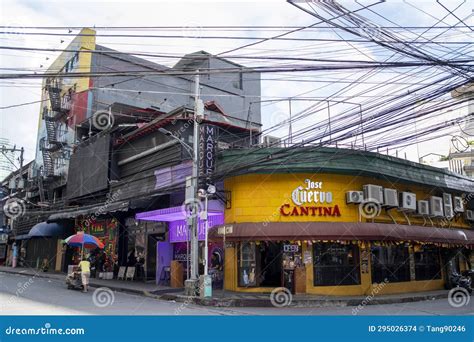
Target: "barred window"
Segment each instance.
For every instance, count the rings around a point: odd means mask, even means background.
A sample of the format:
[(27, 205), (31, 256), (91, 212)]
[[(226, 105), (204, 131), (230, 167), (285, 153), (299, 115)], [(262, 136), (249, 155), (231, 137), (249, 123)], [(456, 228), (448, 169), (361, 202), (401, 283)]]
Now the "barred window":
[(372, 273), (372, 283), (382, 283), (386, 279), (390, 282), (399, 282), (410, 281), (410, 272), (409, 253), (408, 246), (404, 245), (382, 246), (373, 246), (371, 249)]
[(313, 245), (314, 266), (313, 268), (314, 278), (313, 282), (315, 286), (346, 285), (351, 285), (360, 284), (360, 276), (359, 249), (357, 245), (350, 244), (348, 245), (344, 245), (336, 243), (317, 243)]
[(415, 246), (415, 250), (414, 254), (415, 260), (415, 280), (422, 280), (441, 279), (441, 271), (439, 255), (439, 248), (432, 246)]

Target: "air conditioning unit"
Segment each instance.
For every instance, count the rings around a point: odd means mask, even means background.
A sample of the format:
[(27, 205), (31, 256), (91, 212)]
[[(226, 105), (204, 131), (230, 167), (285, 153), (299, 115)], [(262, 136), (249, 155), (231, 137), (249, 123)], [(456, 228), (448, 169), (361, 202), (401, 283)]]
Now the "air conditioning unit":
[(346, 202), (347, 204), (351, 203), (355, 203), (357, 204), (362, 202), (364, 198), (364, 194), (363, 191), (349, 191), (347, 192), (346, 193)]
[(454, 210), (456, 213), (460, 213), (464, 212), (464, 203), (462, 197), (458, 196), (454, 196)]
[(451, 194), (445, 193), (443, 193), (443, 205), (445, 217), (450, 218), (454, 217), (453, 206), (452, 198)]
[(263, 139), (263, 146), (266, 147), (280, 147), (281, 142), (280, 138), (272, 136), (264, 136)]
[(384, 187), (376, 185), (368, 184), (363, 186), (364, 198), (366, 200), (372, 201), (376, 203), (383, 204), (383, 188)]
[(424, 215), (422, 216), (429, 215), (429, 202), (425, 200), (419, 200), (417, 203), (417, 213), (420, 215)]
[(401, 192), (400, 195), (400, 208), (405, 211), (416, 211), (417, 205), (416, 198), (416, 194), (409, 192)]
[(398, 194), (397, 190), (393, 189), (384, 188), (383, 190), (384, 200), (383, 202), (385, 207), (399, 207)]
[(466, 219), (469, 221), (474, 221), (474, 211), (470, 210), (466, 210)]
[(443, 198), (435, 196), (431, 196), (429, 201), (430, 203), (430, 216), (436, 217), (440, 217), (444, 216), (443, 207)]

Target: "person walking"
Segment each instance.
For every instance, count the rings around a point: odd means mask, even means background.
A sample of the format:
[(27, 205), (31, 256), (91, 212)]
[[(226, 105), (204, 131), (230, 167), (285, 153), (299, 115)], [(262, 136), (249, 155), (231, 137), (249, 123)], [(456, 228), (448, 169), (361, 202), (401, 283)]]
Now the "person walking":
[(86, 257), (83, 257), (81, 262), (79, 263), (79, 267), (81, 271), (81, 277), (83, 288), (83, 292), (87, 292), (88, 288), (89, 281), (90, 275), (90, 263), (87, 259)]

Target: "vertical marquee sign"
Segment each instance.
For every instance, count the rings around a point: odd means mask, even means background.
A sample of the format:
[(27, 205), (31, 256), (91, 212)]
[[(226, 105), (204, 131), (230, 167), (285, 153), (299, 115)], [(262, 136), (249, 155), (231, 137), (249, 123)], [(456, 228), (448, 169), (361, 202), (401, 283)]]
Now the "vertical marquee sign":
[(201, 124), (199, 127), (200, 130), (199, 135), (199, 177), (200, 181), (199, 188), (205, 187), (207, 182), (215, 171), (216, 150), (217, 138), (217, 127), (209, 124)]

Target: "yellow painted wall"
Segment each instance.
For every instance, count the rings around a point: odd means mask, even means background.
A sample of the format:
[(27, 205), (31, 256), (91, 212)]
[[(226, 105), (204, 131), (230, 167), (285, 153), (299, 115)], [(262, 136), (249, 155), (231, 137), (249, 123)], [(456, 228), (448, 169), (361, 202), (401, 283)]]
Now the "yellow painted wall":
[[(314, 277), (313, 268), (313, 263), (306, 264), (306, 294), (330, 296), (351, 296), (374, 295), (372, 296), (391, 294), (440, 290), (444, 288), (444, 271), (442, 268), (442, 278), (428, 281), (411, 281), (394, 283), (372, 284), (371, 277), (371, 260), (369, 257), (369, 264), (368, 273), (361, 273), (361, 284), (357, 285), (321, 286), (313, 286)], [(225, 289), (233, 291), (249, 293), (269, 293), (275, 288), (267, 287), (238, 287), (238, 269), (237, 248), (233, 247), (226, 249), (225, 276)], [(308, 250), (312, 253), (312, 246), (303, 245), (302, 253)], [(370, 244), (366, 244), (366, 248), (370, 249)], [(362, 252), (358, 254), (362, 257)]]
[[(314, 173), (316, 174), (255, 174), (232, 177), (225, 180), (225, 189), (231, 192), (231, 208), (225, 210), (225, 223), (256, 222), (302, 222), (315, 221), (338, 222), (357, 222), (359, 218), (358, 205), (354, 204), (346, 204), (345, 193), (352, 190), (361, 191), (364, 184), (374, 184), (396, 189), (400, 192), (407, 191), (415, 193), (418, 200), (428, 199), (431, 195), (439, 195), (434, 190), (424, 187), (399, 183), (394, 183), (387, 180), (376, 180), (366, 177), (346, 175), (324, 174)], [(333, 203), (321, 206), (331, 206), (337, 204), (341, 212), (341, 217), (297, 216), (282, 216), (279, 208), (284, 204), (294, 205), (291, 199), (292, 191), (300, 185), (304, 186), (304, 181), (307, 177), (313, 181), (324, 182), (321, 191), (332, 192), (333, 196)], [(396, 210), (390, 210), (398, 224), (407, 224), (405, 217)], [(393, 222), (383, 209), (381, 215), (375, 218), (375, 222)], [(458, 219), (450, 224), (454, 227), (466, 228), (470, 226), (462, 219)], [(410, 217), (411, 224), (423, 225), (423, 219)], [(435, 225), (441, 226), (441, 221), (433, 219)], [(317, 207), (317, 204), (310, 204)]]
[[(85, 53), (85, 51), (95, 50), (96, 42), (95, 30), (84, 28), (79, 33), (87, 36), (80, 35), (75, 37), (67, 47), (64, 49), (74, 51), (80, 50), (79, 60), (72, 72), (81, 72), (88, 73), (91, 71), (92, 55), (91, 53)], [(74, 78), (61, 77), (62, 85), (61, 91), (63, 95), (68, 89), (76, 85), (76, 92), (81, 92), (89, 88), (90, 77)], [(49, 74), (61, 73), (65, 65), (75, 54), (75, 52), (63, 51), (50, 66), (46, 72)], [(41, 99), (42, 101), (41, 112), (44, 107), (50, 108), (48, 93), (44, 90), (46, 85), (46, 79), (44, 78), (42, 82), (42, 94)], [(40, 114), (38, 124), (38, 129), (39, 131), (43, 124), (43, 119)]]

